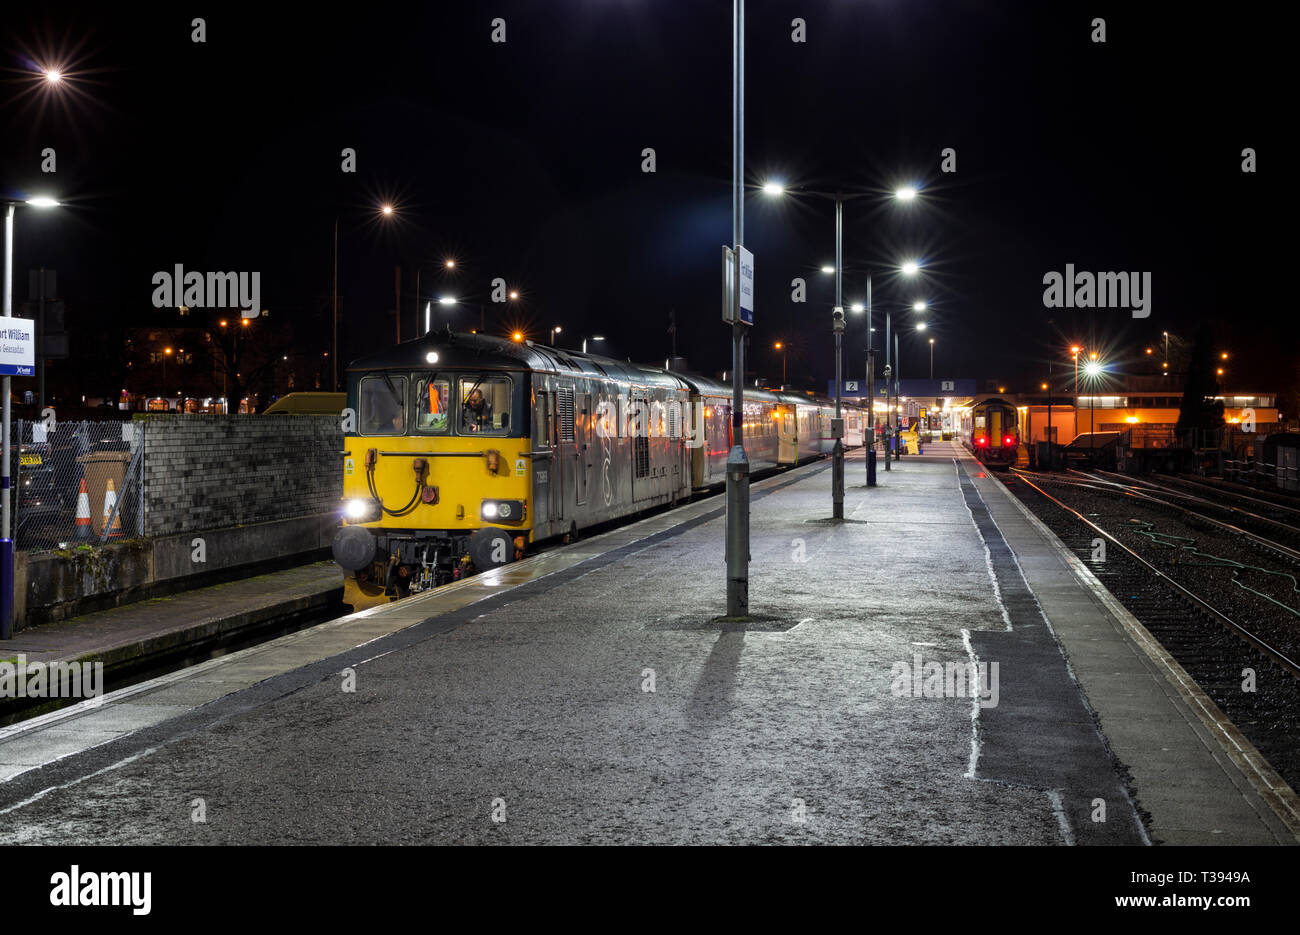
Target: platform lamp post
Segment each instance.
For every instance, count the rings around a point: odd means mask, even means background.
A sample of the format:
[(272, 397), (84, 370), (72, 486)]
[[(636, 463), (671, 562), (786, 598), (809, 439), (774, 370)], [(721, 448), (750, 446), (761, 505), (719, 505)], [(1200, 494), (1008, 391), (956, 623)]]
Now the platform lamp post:
[[(340, 214), (335, 214), (333, 228), (331, 324), (332, 340), (331, 356), (333, 360), (332, 369), (332, 389), (337, 392), (339, 388), (339, 336), (338, 267)], [(376, 216), (383, 218), (394, 216), (396, 208), (389, 204), (384, 204), (376, 208)], [(400, 320), (400, 304), (395, 311), (395, 317)]]
[[(1090, 398), (1090, 436), (1095, 432), (1095, 407), (1097, 392), (1097, 383), (1104, 369), (1103, 364), (1098, 361), (1096, 352), (1092, 352), (1091, 358), (1084, 366), (1085, 375), (1088, 379), (1091, 391)], [(1090, 448), (1094, 448), (1096, 444), (1095, 434), (1090, 440)]]
[[(423, 269), (433, 265), (426, 263), (417, 267), (416, 290), (416, 334), (419, 335), (419, 317), (421, 293), (420, 281)], [(430, 303), (425, 302), (425, 334), (430, 330), (431, 322), (430, 311), (431, 313)], [(447, 258), (439, 265), (446, 270), (454, 269), (456, 265), (455, 259)]]
[(555, 336), (562, 332), (562, 327), (557, 325), (550, 329), (549, 344), (553, 348), (555, 345)]
[(583, 337), (581, 347), (584, 354), (588, 351), (587, 344), (588, 346), (588, 341), (595, 342), (601, 342), (605, 341), (604, 336), (597, 335), (589, 338)]
[[(842, 405), (842, 339), (845, 326), (842, 292), (843, 259), (842, 252), (842, 210), (844, 201), (871, 196), (875, 193), (863, 192), (847, 194), (793, 188), (789, 193), (831, 199), (835, 204), (835, 261), (833, 266), (822, 266), (821, 272), (835, 274), (835, 296), (832, 314), (832, 329), (836, 345), (836, 406), (833, 428), (835, 443), (832, 454), (832, 479), (833, 519), (843, 519), (843, 485), (844, 459)], [(895, 190), (893, 196), (897, 201), (909, 202), (915, 200), (918, 190), (910, 185)], [(781, 182), (769, 181), (761, 187), (765, 194), (776, 196), (788, 193), (786, 187)], [(914, 273), (920, 267), (912, 263)]]
[(1081, 348), (1075, 344), (1069, 348), (1071, 354), (1074, 366), (1074, 397), (1073, 402), (1075, 426), (1074, 432), (1078, 434), (1079, 385), (1078, 358)]
[[(31, 367), (22, 362), (2, 365), (3, 378), (0, 382), (0, 391), (3, 395), (3, 440), (0, 454), (3, 464), (0, 476), (0, 639), (11, 639), (14, 596), (14, 564), (11, 498), (11, 378), (15, 375), (31, 376), (34, 369), (35, 358)], [(19, 202), (9, 201), (5, 203), (5, 251), (3, 281), (3, 317), (12, 319), (13, 275), (13, 236), (15, 212)], [(60, 202), (51, 197), (39, 196), (27, 199), (24, 203), (32, 207), (44, 209), (60, 206)], [(34, 332), (31, 336), (33, 352), (37, 352)]]
[(782, 356), (782, 376), (781, 387), (784, 391), (786, 380), (786, 349), (783, 343), (779, 341), (774, 343), (774, 349), (781, 352)]

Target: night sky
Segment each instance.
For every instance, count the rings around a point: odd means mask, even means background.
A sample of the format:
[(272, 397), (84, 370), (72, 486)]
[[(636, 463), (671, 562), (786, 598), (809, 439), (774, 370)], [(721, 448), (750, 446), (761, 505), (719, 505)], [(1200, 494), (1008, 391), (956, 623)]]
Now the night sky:
[[(338, 215), (345, 360), (393, 342), (394, 265), (402, 265), (402, 334), (409, 339), (416, 317), (415, 268), (425, 263), (421, 293), (486, 301), (493, 276), (524, 293), (520, 307), (488, 306), (488, 330), (524, 326), (535, 339), (606, 334), (611, 355), (660, 362), (669, 353), (668, 312), (676, 310), (678, 351), (701, 373), (730, 366), (730, 334), (720, 321), (720, 247), (731, 240), (731, 3), (720, 0), (499, 0), (395, 7), (372, 4), (296, 7), (292, 16), (219, 4), (165, 13), (10, 4), (6, 10), (2, 178), (8, 196), (51, 191), (69, 204), (54, 213), (19, 209), (14, 278), (19, 302), (34, 264), (59, 268), (75, 356), (114, 353), (90, 338), (96, 323), (149, 324), (155, 270), (260, 270), (264, 306), (292, 321), (305, 353), (327, 350), (332, 228)], [(929, 336), (936, 337), (936, 376), (984, 377), (1035, 387), (1052, 353), (1064, 368), (1071, 340), (1102, 347), (1119, 368), (1165, 330), (1186, 341), (1204, 319), (1233, 356), (1233, 385), (1258, 392), (1295, 384), (1297, 326), (1277, 279), (1292, 212), (1276, 179), (1284, 166), (1275, 126), (1292, 111), (1282, 97), (1279, 7), (1241, 3), (1204, 13), (1180, 5), (1140, 12), (1123, 3), (866, 2), (862, 0), (750, 1), (746, 13), (746, 246), (756, 254), (757, 310), (750, 355), (760, 375), (779, 381), (778, 339), (790, 344), (789, 382), (822, 388), (833, 373), (832, 282), (817, 267), (833, 260), (833, 204), (813, 197), (771, 199), (756, 188), (770, 177), (801, 188), (872, 194), (845, 204), (846, 303), (864, 295), (862, 269), (874, 268), (877, 320), (891, 306), (904, 332), (903, 376), (927, 375)], [(1042, 276), (1069, 263), (1079, 269), (1152, 272), (1152, 316), (1044, 310)], [(70, 74), (60, 96), (33, 91), (32, 62), (59, 64)], [(864, 319), (851, 318), (845, 368), (861, 372)], [(915, 255), (928, 267), (919, 283), (901, 283), (887, 267)], [(911, 207), (892, 202), (887, 194), (904, 182), (923, 189)], [(929, 300), (928, 333), (916, 335), (912, 299)], [(794, 276), (809, 280), (808, 304), (789, 301)], [(41, 149), (57, 149), (58, 173), (41, 175)], [(191, 42), (191, 17), (207, 18), (207, 43)], [(343, 147), (357, 149), (357, 173), (339, 172)], [(1259, 172), (1241, 172), (1243, 147), (1258, 151)], [(956, 149), (957, 173), (939, 172), (943, 148)], [(1091, 42), (1093, 17), (1106, 18), (1106, 43)], [(643, 147), (656, 149), (657, 172), (641, 172)], [(506, 43), (491, 42), (493, 17), (506, 19)], [(806, 43), (791, 42), (793, 18), (806, 20)], [(466, 306), (453, 322), (476, 327), (479, 312)], [(374, 207), (394, 202), (399, 215), (381, 223)], [(459, 261), (454, 278), (440, 268), (448, 255)]]

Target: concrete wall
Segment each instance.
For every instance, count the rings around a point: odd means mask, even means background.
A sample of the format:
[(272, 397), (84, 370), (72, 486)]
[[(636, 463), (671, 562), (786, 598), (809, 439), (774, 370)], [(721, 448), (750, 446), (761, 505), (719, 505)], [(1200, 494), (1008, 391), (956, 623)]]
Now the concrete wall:
[[(338, 527), (337, 514), (332, 512), (243, 526), (194, 531), (163, 537), (113, 542), (101, 547), (16, 554), (15, 559), (15, 630), (146, 599), (328, 558), (331, 541)], [(194, 538), (203, 538), (203, 561), (195, 561)]]
[(145, 536), (153, 537), (272, 521), (337, 511), (342, 492), (342, 435), (338, 416), (248, 416), (192, 415), (148, 418), (144, 421), (145, 469)]
[[(15, 629), (73, 617), (79, 614), (328, 557), (328, 549), (338, 525), (338, 509), (342, 491), (342, 435), (338, 416), (171, 415), (145, 418), (134, 423), (145, 446), (144, 538), (110, 543), (102, 547), (18, 554), (16, 564)], [(133, 485), (125, 494), (131, 500), (139, 496)]]

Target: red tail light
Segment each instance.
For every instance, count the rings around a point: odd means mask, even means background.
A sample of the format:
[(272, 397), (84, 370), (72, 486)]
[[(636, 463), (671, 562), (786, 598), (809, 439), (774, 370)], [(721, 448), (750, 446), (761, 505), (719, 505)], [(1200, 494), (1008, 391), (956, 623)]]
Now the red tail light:
[(978, 446), (987, 446), (988, 442), (987, 438), (983, 437), (977, 437), (975, 440), (975, 444)]
[(1013, 445), (1015, 440), (1013, 436), (1007, 436), (1004, 440), (1004, 445), (1009, 447)]

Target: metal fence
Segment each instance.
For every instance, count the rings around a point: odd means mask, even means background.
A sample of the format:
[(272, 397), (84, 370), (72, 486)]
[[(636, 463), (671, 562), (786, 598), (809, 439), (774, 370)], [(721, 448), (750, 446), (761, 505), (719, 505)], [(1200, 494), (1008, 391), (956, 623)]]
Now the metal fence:
[(13, 426), (11, 475), (13, 480), (14, 541), (17, 549), (36, 551), (105, 542), (144, 535), (143, 422), (83, 422), (16, 421)]

